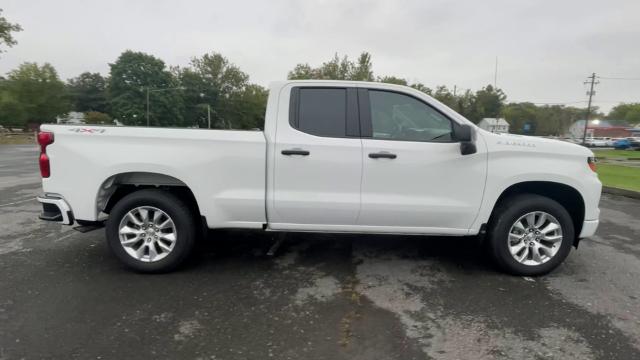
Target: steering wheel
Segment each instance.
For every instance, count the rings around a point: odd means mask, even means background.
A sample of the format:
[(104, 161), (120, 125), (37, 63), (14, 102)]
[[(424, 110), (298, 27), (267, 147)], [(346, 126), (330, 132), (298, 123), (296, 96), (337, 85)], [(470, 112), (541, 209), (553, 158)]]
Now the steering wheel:
[(404, 130), (404, 125), (402, 124), (402, 120), (398, 121), (399, 119), (394, 115), (393, 114), (391, 118), (396, 128), (395, 129), (391, 135), (391, 137), (392, 139), (403, 133), (405, 129)]
[(395, 129), (391, 135), (391, 138), (394, 139), (398, 137), (404, 132), (404, 126), (401, 124), (396, 124), (396, 128)]

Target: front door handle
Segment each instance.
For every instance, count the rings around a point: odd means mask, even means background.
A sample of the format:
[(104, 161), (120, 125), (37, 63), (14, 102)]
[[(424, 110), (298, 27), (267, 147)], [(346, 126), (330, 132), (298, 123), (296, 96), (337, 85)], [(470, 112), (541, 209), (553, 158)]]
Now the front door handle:
[(392, 153), (386, 152), (380, 152), (376, 153), (369, 153), (369, 158), (375, 159), (382, 158), (393, 159), (397, 158), (397, 155)]
[(281, 153), (288, 156), (295, 155), (307, 156), (310, 155), (310, 152), (305, 150), (299, 149), (290, 149), (286, 150), (282, 150)]

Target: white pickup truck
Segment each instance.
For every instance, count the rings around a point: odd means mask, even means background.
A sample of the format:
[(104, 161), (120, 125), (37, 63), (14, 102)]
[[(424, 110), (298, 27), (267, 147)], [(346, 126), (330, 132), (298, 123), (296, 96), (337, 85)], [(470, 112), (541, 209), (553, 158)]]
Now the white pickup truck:
[(42, 125), (38, 138), (41, 149), (40, 162), (44, 194), (37, 199), (43, 204), (42, 219), (84, 225), (105, 222), (107, 240), (114, 254), (129, 267), (146, 273), (172, 270), (187, 257), (203, 228), (236, 228), (287, 231), (408, 234), (450, 236), (482, 236), (498, 266), (512, 274), (533, 275), (545, 274), (559, 265), (581, 238), (592, 236), (598, 225), (601, 184), (596, 174), (593, 153), (585, 147), (555, 140), (486, 132), (438, 101), (412, 88), (380, 83), (331, 81), (289, 81), (271, 83), (263, 131), (244, 131), (95, 126)]

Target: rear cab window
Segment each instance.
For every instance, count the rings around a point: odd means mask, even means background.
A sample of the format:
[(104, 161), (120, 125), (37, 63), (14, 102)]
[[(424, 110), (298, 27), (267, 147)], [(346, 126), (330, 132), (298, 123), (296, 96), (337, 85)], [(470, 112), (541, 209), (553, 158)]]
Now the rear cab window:
[(334, 137), (338, 138), (359, 136), (359, 126), (357, 110), (357, 97), (355, 88), (317, 87), (294, 87), (291, 94), (289, 120), (291, 126), (300, 131), (312, 135), (323, 137)]

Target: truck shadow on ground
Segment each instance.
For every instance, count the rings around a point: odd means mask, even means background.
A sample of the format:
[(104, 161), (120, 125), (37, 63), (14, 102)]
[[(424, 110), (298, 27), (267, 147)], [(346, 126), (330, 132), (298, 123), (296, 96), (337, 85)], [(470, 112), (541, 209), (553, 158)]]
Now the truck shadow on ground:
[(211, 262), (232, 260), (236, 259), (266, 261), (278, 261), (284, 257), (294, 256), (305, 263), (339, 262), (357, 263), (362, 255), (374, 257), (393, 257), (421, 261), (433, 261), (448, 269), (463, 271), (497, 271), (490, 259), (479, 237), (448, 237), (387, 235), (289, 233), (283, 234), (284, 240), (272, 256), (267, 254), (278, 238), (279, 233), (267, 233), (259, 231), (215, 230), (209, 232), (207, 237), (197, 243), (195, 254), (185, 266), (185, 270), (194, 270)]

